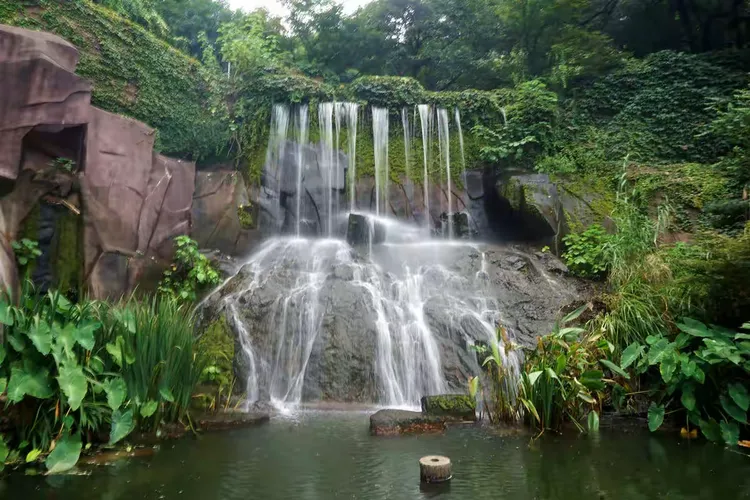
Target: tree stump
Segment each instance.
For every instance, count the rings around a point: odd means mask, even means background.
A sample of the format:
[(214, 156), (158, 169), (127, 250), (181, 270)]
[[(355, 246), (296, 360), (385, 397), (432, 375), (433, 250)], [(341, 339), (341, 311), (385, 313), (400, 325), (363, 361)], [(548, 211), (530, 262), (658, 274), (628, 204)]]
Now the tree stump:
[(441, 456), (433, 456), (435, 455), (422, 457), (419, 461), (420, 465), (420, 480), (424, 483), (439, 483), (448, 481), (452, 479), (451, 470), (451, 462), (449, 458)]

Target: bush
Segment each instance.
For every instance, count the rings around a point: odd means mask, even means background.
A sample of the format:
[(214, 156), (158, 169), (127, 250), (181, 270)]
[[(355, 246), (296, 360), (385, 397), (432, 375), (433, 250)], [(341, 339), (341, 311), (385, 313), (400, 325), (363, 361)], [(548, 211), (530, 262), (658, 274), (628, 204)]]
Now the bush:
[(608, 267), (605, 257), (605, 246), (609, 237), (602, 225), (594, 224), (581, 233), (570, 233), (563, 238), (566, 248), (562, 256), (566, 264), (573, 273), (579, 276), (587, 278), (600, 278), (604, 276)]
[(184, 301), (195, 301), (198, 293), (218, 284), (220, 280), (218, 272), (212, 266), (208, 258), (199, 252), (197, 242), (185, 235), (174, 238), (176, 250), (173, 264), (164, 273), (163, 278), (159, 285), (160, 292)]

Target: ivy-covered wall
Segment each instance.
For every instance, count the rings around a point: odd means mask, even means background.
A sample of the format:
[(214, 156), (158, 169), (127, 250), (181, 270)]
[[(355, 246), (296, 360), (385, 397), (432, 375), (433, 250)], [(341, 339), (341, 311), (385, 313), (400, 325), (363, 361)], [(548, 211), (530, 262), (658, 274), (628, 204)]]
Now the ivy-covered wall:
[(88, 0), (3, 0), (0, 4), (0, 23), (55, 33), (74, 44), (80, 50), (80, 62), (76, 72), (93, 82), (92, 104), (105, 110), (129, 116), (157, 129), (156, 149), (170, 156), (207, 162), (225, 158), (228, 152), (229, 125), (212, 112), (205, 72), (209, 70), (196, 61), (149, 33), (139, 26)]

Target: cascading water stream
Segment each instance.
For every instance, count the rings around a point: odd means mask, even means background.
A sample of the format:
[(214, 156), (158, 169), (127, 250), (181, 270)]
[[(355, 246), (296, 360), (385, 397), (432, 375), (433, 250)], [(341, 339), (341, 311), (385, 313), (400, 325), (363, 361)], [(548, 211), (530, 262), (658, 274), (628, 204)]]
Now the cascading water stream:
[[(281, 171), (287, 140), (289, 125), (290, 111), (289, 106), (280, 104), (274, 104), (272, 108), (271, 121), (269, 136), (269, 140), (266, 155), (265, 168), (269, 178), (273, 179), (274, 185), (271, 187), (278, 193), (280, 190), (283, 172)], [(276, 201), (278, 211), (281, 212), (281, 197), (279, 196)]]
[(407, 108), (402, 108), (401, 115), (404, 138), (405, 180), (404, 180), (406, 188), (407, 200), (413, 199), (413, 183), (411, 179), (410, 160), (411, 162), (411, 148), (412, 130), (410, 126), (409, 117)]
[(465, 159), (464, 140), (462, 130), (460, 111), (457, 106), (454, 110), (454, 116), (456, 125), (456, 129), (458, 134), (461, 162), (461, 177), (463, 184), (464, 189), (467, 189), (466, 174), (466, 164)]
[(303, 172), (306, 167), (304, 149), (309, 141), (309, 129), (308, 104), (299, 105), (297, 120), (297, 160), (296, 193), (296, 234), (299, 238), (301, 234), (301, 205), (304, 194), (304, 187), (302, 183), (303, 176)]
[(418, 110), (420, 117), (422, 143), (423, 145), (423, 178), (425, 225), (429, 230), (431, 227), (430, 201), (429, 198), (429, 166), (432, 129), (432, 109), (430, 105), (420, 104)]
[(438, 116), (438, 135), (441, 159), (444, 168), (447, 185), (447, 190), (446, 194), (447, 202), (448, 228), (448, 238), (452, 240), (454, 235), (453, 226), (452, 186), (451, 171), (449, 120), (447, 110), (443, 108), (439, 108), (437, 112)]
[(383, 198), (382, 213), (387, 215), (388, 211), (389, 193), (388, 148), (389, 129), (388, 108), (372, 107), (373, 127), (374, 154), (375, 184), (376, 214), (381, 215), (381, 198)]
[(318, 121), (321, 145), (321, 153), (324, 160), (324, 164), (328, 165), (329, 169), (322, 172), (326, 178), (327, 189), (325, 193), (325, 204), (327, 208), (327, 213), (325, 234), (331, 235), (333, 231), (333, 192), (334, 174), (332, 171), (334, 151), (333, 123), (334, 107), (334, 102), (325, 102), (318, 105)]
[(346, 115), (347, 136), (348, 142), (348, 162), (350, 199), (350, 211), (355, 211), (356, 189), (356, 147), (357, 137), (358, 115), (359, 105), (356, 103), (343, 103)]

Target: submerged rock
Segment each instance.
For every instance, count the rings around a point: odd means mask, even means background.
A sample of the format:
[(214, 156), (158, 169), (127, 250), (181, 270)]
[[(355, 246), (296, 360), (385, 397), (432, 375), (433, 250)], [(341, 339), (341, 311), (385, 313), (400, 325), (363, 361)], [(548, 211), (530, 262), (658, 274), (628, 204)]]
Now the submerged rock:
[(476, 420), (476, 404), (473, 398), (465, 394), (446, 394), (442, 395), (425, 396), (421, 398), (421, 403), (422, 413), (427, 416), (434, 416), (449, 417), (461, 420)]

